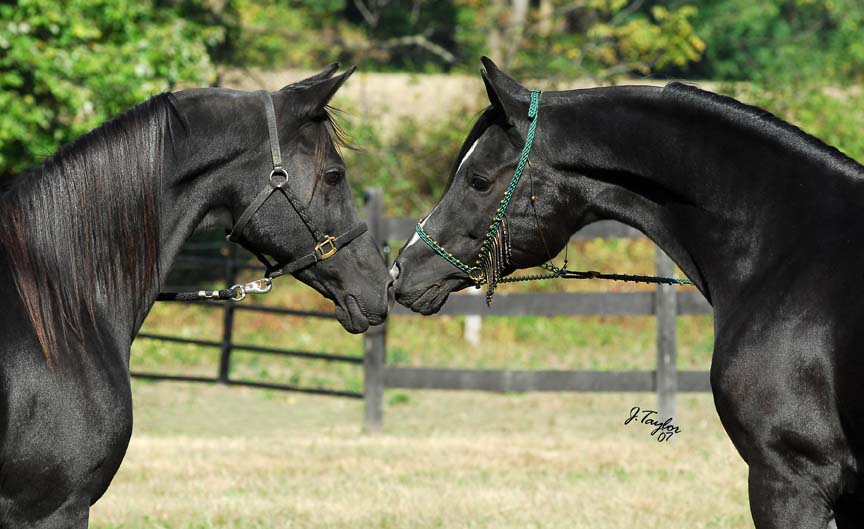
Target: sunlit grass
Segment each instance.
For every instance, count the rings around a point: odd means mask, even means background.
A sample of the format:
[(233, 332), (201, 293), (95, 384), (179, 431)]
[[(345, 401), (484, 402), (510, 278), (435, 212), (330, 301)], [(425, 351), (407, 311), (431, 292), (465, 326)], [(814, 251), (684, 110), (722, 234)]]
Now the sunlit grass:
[(746, 466), (733, 449), (717, 419), (710, 395), (682, 395), (679, 400), (679, 434), (667, 443), (658, 443), (644, 426), (622, 424), (632, 405), (651, 406), (655, 397), (649, 394), (527, 394), (501, 395), (467, 392), (414, 392), (394, 400), (402, 391), (385, 394), (385, 432), (368, 436), (361, 432), (362, 403), (358, 401), (234, 388), (134, 382), (135, 430), (125, 461), (106, 496), (92, 508), (91, 525), (94, 529), (301, 528), (518, 528), (663, 529), (672, 527), (732, 529), (751, 527), (746, 497)]

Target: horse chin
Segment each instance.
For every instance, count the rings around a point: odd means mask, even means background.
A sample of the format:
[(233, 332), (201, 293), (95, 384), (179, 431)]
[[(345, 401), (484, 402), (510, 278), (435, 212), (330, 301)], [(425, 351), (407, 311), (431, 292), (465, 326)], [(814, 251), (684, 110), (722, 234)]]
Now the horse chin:
[(336, 303), (335, 316), (337, 320), (349, 333), (356, 334), (363, 333), (372, 325), (383, 323), (383, 318), (368, 317), (366, 311), (364, 311), (357, 299), (351, 295), (345, 295)]
[(426, 316), (439, 312), (448, 298), (449, 294), (460, 288), (459, 282), (447, 281), (441, 285), (435, 284), (430, 286), (425, 289), (420, 289), (408, 294), (397, 292), (396, 300), (400, 303), (413, 311)]

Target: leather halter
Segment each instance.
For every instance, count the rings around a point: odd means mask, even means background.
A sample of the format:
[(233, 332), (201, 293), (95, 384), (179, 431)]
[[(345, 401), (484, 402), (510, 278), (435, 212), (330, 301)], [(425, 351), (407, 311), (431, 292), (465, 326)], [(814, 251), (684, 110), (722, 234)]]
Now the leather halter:
[[(273, 168), (269, 175), (268, 186), (262, 190), (240, 216), (226, 237), (228, 241), (239, 244), (255, 255), (266, 267), (265, 278), (273, 278), (299, 271), (331, 257), (339, 250), (367, 231), (367, 224), (360, 223), (337, 237), (326, 234), (317, 227), (306, 208), (289, 187), (289, 175), (283, 167), (274, 107), (270, 93), (263, 90), (259, 92), (264, 100)], [(273, 264), (261, 253), (243, 243), (241, 237), (244, 230), (252, 218), (270, 197), (277, 192), (281, 193), (297, 213), (317, 243), (311, 252), (286, 264), (277, 262)]]

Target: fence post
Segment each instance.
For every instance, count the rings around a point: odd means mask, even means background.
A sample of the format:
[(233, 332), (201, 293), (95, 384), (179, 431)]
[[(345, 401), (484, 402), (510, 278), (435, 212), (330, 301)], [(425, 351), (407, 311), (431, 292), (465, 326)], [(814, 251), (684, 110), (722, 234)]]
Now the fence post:
[[(230, 375), (230, 359), (232, 344), (234, 313), (235, 311), (233, 302), (228, 301), (224, 303), (223, 326), (223, 335), (222, 342), (220, 346), (220, 355), (218, 379), (220, 383), (227, 383)], [(225, 276), (226, 288), (236, 284), (236, 260), (237, 258), (236, 245), (229, 245), (229, 254), (225, 266)]]
[[(466, 341), (475, 346), (480, 344), (481, 340), (482, 316), (478, 315), (465, 316), (464, 323), (464, 337)], [(481, 289), (471, 288), (466, 292), (470, 295), (482, 295), (483, 291)]]
[[(386, 362), (386, 323), (372, 327), (364, 334), (364, 403), (365, 407), (364, 428), (367, 432), (379, 431), (383, 425), (383, 368)], [(366, 189), (364, 193), (366, 221), (371, 235), (382, 250), (389, 248), (383, 220), (383, 193), (381, 189)], [(389, 252), (384, 251), (385, 261), (389, 267)]]
[[(658, 284), (655, 297), (655, 307), (657, 338), (657, 354), (656, 383), (658, 403), (658, 414), (662, 421), (668, 417), (675, 418), (676, 408), (677, 375), (676, 366), (676, 327), (677, 305), (675, 285)], [(656, 275), (664, 277), (671, 277), (675, 272), (675, 267), (672, 261), (658, 246), (655, 250), (655, 261)]]

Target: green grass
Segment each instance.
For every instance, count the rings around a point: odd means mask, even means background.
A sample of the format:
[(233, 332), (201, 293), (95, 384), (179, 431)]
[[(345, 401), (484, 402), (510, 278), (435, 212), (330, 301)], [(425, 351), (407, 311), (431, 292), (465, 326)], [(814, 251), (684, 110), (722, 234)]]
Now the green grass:
[(466, 392), (386, 392), (385, 429), (382, 434), (364, 434), (361, 429), (362, 405), (360, 401), (232, 388), (134, 382), (135, 431), (125, 460), (106, 496), (92, 508), (91, 525), (94, 529), (293, 528), (561, 528), (751, 528), (746, 499), (746, 469), (720, 426), (709, 395), (682, 395), (679, 401), (679, 434), (668, 443), (656, 443), (645, 426), (622, 424), (632, 405), (652, 406), (652, 394), (529, 394), (507, 395)]
[[(599, 394), (432, 392), (395, 390), (385, 391), (385, 432), (371, 436), (362, 432), (362, 403), (352, 400), (248, 389), (134, 381), (135, 431), (127, 457), (108, 493), (91, 511), (94, 529), (303, 528), (592, 528), (751, 528), (746, 499), (746, 468), (719, 425), (710, 395), (679, 395), (679, 435), (669, 443), (658, 444), (643, 427), (622, 424), (631, 406), (653, 407), (656, 399), (652, 394)], [(463, 340), (464, 317), (393, 316), (388, 327), (388, 362), (395, 365), (530, 369), (654, 369), (656, 321), (650, 317), (483, 317), (481, 342), (475, 346)], [(362, 337), (346, 334), (335, 321), (236, 311), (235, 342), (306, 351), (362, 356)], [(232, 377), (356, 391), (362, 390), (361, 366), (236, 352), (232, 356)], [(571, 268), (653, 274), (653, 247), (648, 241), (584, 241), (570, 246)], [(216, 375), (218, 349), (140, 340), (133, 345), (132, 369), (161, 372)], [(144, 331), (219, 341), (222, 333), (222, 308), (158, 303), (145, 323)], [(709, 316), (678, 317), (678, 365), (683, 369), (709, 369), (713, 338)], [(270, 305), (331, 311), (331, 303), (292, 279), (279, 279), (270, 295), (254, 300)], [(650, 290), (651, 286), (601, 282), (562, 281), (503, 287), (510, 291), (609, 291)]]

